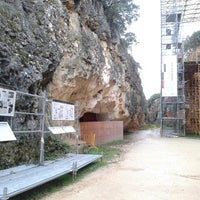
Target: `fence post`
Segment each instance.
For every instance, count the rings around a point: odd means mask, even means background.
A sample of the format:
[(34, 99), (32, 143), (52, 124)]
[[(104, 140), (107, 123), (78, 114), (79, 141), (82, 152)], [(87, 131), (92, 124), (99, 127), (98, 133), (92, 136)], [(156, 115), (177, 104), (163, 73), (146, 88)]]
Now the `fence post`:
[(46, 103), (46, 92), (45, 90), (42, 94), (42, 112), (41, 127), (42, 125), (41, 130), (41, 136), (40, 151), (40, 158), (39, 165), (44, 165), (44, 139), (45, 119)]
[(79, 121), (79, 112), (78, 108), (79, 110), (79, 105), (77, 101), (75, 104), (75, 122), (76, 136), (76, 154), (80, 153), (79, 152), (79, 138), (80, 134)]

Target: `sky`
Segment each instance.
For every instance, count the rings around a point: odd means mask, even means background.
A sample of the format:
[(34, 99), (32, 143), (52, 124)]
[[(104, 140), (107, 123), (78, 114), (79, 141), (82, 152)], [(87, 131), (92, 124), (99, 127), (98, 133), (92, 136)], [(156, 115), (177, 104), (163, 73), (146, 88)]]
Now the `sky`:
[(137, 41), (140, 42), (136, 45), (133, 45), (131, 53), (136, 62), (140, 62), (141, 69), (139, 70), (143, 88), (145, 95), (147, 99), (151, 97), (151, 95), (155, 94), (160, 92), (160, 51), (161, 51), (160, 44), (160, 0), (156, 0), (152, 1), (137, 0), (133, 0), (135, 4), (140, 6), (139, 12), (140, 16), (138, 20), (131, 25), (130, 31), (136, 34)]
[[(132, 48), (131, 53), (136, 62), (140, 63), (141, 69), (139, 69), (140, 75), (142, 82), (144, 93), (148, 100), (153, 94), (160, 93), (161, 85), (160, 77), (161, 71), (161, 48), (160, 44), (161, 40), (161, 36), (160, 32), (161, 28), (160, 16), (161, 18), (160, 7), (160, 0), (149, 1), (141, 0), (132, 0), (135, 4), (140, 6), (139, 12), (140, 16), (138, 21), (132, 23), (128, 30), (136, 34), (137, 41), (140, 42), (136, 45), (133, 45)], [(186, 23), (181, 30), (182, 41), (188, 36), (191, 36), (195, 31), (199, 30), (200, 22), (192, 23)]]

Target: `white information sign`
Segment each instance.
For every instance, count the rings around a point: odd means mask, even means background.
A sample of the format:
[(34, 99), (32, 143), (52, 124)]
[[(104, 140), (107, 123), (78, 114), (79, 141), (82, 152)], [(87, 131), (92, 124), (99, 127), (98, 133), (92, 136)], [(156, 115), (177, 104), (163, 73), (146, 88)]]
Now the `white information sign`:
[(73, 122), (74, 118), (74, 105), (61, 102), (53, 101), (52, 104), (52, 120), (70, 120), (68, 121), (72, 120)]
[(75, 133), (77, 131), (71, 126), (63, 126), (62, 128), (64, 129), (65, 133)]
[(177, 57), (176, 55), (172, 55), (170, 56), (165, 56), (163, 57), (162, 66), (162, 75), (163, 73), (162, 82), (162, 96), (177, 96)]
[(6, 122), (0, 122), (0, 142), (5, 141), (11, 141), (16, 140), (16, 138), (8, 123)]
[(14, 92), (14, 91), (1, 88), (0, 89), (0, 116), (14, 116), (15, 105), (16, 97), (16, 92)]
[(71, 126), (59, 126), (57, 127), (48, 127), (49, 130), (54, 134), (59, 134), (70, 133), (74, 133), (77, 131)]

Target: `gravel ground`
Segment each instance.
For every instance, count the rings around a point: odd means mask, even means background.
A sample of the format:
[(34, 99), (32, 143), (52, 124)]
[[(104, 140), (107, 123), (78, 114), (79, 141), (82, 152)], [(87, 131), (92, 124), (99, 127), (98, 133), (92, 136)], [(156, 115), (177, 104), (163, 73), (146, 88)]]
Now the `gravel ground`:
[(115, 200), (200, 200), (200, 140), (184, 138), (161, 138), (159, 135), (159, 130), (146, 130), (144, 131), (139, 131), (126, 137), (131, 140), (131, 143), (123, 147), (125, 152), (119, 161), (111, 164), (94, 172), (89, 174), (79, 182), (63, 188), (61, 190), (41, 199), (44, 200), (104, 200), (108, 199)]

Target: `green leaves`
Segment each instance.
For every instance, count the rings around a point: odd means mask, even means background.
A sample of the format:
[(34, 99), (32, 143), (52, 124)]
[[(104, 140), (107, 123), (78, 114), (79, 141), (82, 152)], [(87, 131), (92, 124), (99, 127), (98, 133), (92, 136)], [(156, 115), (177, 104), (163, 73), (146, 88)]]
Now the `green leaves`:
[(195, 51), (198, 46), (200, 46), (200, 31), (196, 31), (198, 32), (194, 32), (191, 36), (186, 38), (184, 45), (185, 52), (191, 51)]
[(126, 30), (127, 25), (131, 24), (133, 20), (137, 20), (138, 16), (139, 16), (138, 11), (139, 7), (138, 6), (134, 4), (132, 0), (101, 0), (103, 4), (104, 8), (105, 14), (109, 23), (111, 27), (111, 29), (119, 31), (120, 34), (124, 34)]
[(131, 32), (128, 32), (124, 34), (122, 38), (123, 40), (123, 42), (126, 48), (127, 48), (134, 43), (137, 43), (135, 34)]

